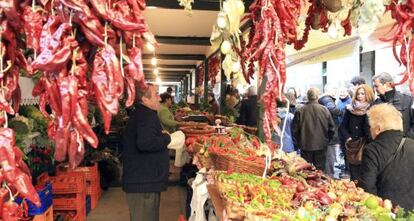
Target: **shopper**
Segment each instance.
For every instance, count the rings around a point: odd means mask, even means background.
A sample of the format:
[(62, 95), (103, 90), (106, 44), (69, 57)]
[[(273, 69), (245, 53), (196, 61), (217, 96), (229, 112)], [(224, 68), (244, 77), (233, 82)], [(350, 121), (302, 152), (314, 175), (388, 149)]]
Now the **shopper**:
[[(368, 110), (373, 102), (374, 95), (371, 87), (365, 84), (357, 86), (357, 87), (351, 104), (347, 105), (343, 120), (340, 126), (340, 133), (343, 137), (348, 147), (348, 156), (351, 157), (356, 156), (359, 158), (358, 154), (362, 155), (362, 152), (365, 144), (367, 144), (370, 140), (369, 128), (367, 116), (366, 114)], [(358, 180), (360, 176), (360, 162), (356, 162), (353, 158), (351, 162), (347, 161), (347, 156), (345, 155), (346, 164), (348, 162), (351, 178), (351, 180)], [(352, 150), (349, 148), (353, 148)], [(352, 154), (353, 156), (349, 155)]]
[(392, 77), (389, 73), (385, 73), (385, 72), (380, 74), (373, 77), (373, 82), (374, 88), (379, 98), (375, 100), (374, 104), (387, 103), (392, 104), (395, 108), (401, 112), (403, 121), (403, 125), (404, 133), (411, 138), (414, 138), (414, 111), (412, 108), (413, 103), (413, 99), (411, 96), (403, 94), (396, 90), (394, 86), (394, 82)]
[(150, 84), (147, 89), (137, 90), (137, 97), (138, 101), (135, 110), (131, 115), (124, 131), (123, 144), (124, 149), (123, 160), (123, 170), (122, 187), (125, 192), (130, 212), (130, 221), (159, 221), (160, 192), (165, 191), (168, 185), (169, 165), (169, 158), (167, 146), (171, 140), (170, 135), (162, 133), (162, 128), (157, 114), (160, 104), (156, 86)]
[(210, 106), (209, 108), (209, 112), (213, 114), (213, 115), (217, 115), (220, 114), (220, 110), (219, 103), (217, 101), (213, 92), (210, 92), (208, 95), (208, 101)]
[[(296, 150), (296, 149), (293, 144), (291, 128), (291, 126), (294, 116), (293, 114), (289, 112), (289, 110), (286, 106), (288, 105), (287, 104), (286, 100), (282, 101), (278, 100), (277, 103), (278, 108), (277, 109), (277, 114), (281, 121), (275, 133), (273, 134), (272, 139), (276, 144), (281, 145), (283, 151), (289, 153)], [(283, 135), (282, 141), (281, 142), (281, 137), (282, 133)]]
[(160, 107), (158, 111), (158, 116), (160, 120), (162, 128), (170, 133), (174, 133), (177, 129), (178, 123), (175, 119), (169, 108), (171, 108), (173, 103), (172, 97), (171, 95), (167, 93), (163, 93), (160, 97), (161, 97), (161, 102)]
[(237, 124), (242, 125), (244, 125), (252, 127), (257, 127), (257, 119), (258, 115), (257, 104), (257, 88), (253, 86), (252, 86), (248, 88), (247, 99), (242, 101), (240, 111), (239, 117), (237, 121)]
[(337, 151), (339, 151), (340, 147), (340, 142), (338, 134), (339, 122), (339, 117), (342, 116), (341, 110), (337, 107), (335, 102), (336, 98), (335, 99), (336, 93), (337, 91), (335, 87), (330, 87), (332, 86), (328, 85), (326, 87), (326, 93), (323, 95), (321, 97), (318, 101), (321, 105), (325, 106), (329, 111), (334, 122), (334, 135), (330, 141), (328, 146), (326, 160), (326, 167), (325, 171), (329, 176), (333, 177), (334, 175), (334, 168), (336, 160)]
[(301, 108), (297, 109), (292, 124), (292, 134), (294, 145), (300, 148), (302, 157), (309, 162), (314, 164), (318, 170), (325, 170), (326, 156), (326, 152), (329, 140), (333, 138), (334, 132), (334, 122), (328, 109), (317, 102), (319, 91), (317, 88), (310, 88), (307, 93), (308, 102)]
[(414, 140), (405, 136), (403, 132), (403, 122), (401, 113), (393, 106), (389, 104), (380, 104), (372, 107), (367, 113), (369, 119), (370, 131), (371, 135), (374, 140), (368, 144), (363, 153), (361, 168), (361, 174), (358, 185), (368, 192), (386, 199), (390, 199), (394, 203), (402, 207), (407, 210), (414, 210), (414, 190), (413, 186), (414, 176)]
[(342, 122), (344, 114), (348, 105), (352, 103), (352, 98), (348, 89), (344, 87), (345, 88), (340, 88), (339, 93), (339, 98), (336, 105), (339, 111), (340, 111), (340, 115), (338, 117), (338, 124), (340, 125)]
[[(344, 87), (339, 90), (339, 98), (336, 105), (338, 109), (339, 109), (341, 114), (338, 117), (337, 121), (338, 125), (341, 125), (347, 105), (349, 105), (352, 101), (351, 94), (353, 94), (353, 92)], [(339, 177), (346, 177), (347, 174), (349, 174), (349, 169), (346, 161), (345, 152), (345, 144), (346, 140), (340, 130), (338, 130), (338, 134), (340, 143), (340, 147), (341, 151), (340, 156), (343, 160), (344, 159), (343, 163), (335, 165), (335, 167), (339, 168), (341, 171)]]
[(294, 92), (290, 90), (291, 91), (288, 91), (285, 95), (287, 99), (289, 102), (289, 112), (292, 114), (294, 114), (296, 111), (297, 106), (296, 97)]

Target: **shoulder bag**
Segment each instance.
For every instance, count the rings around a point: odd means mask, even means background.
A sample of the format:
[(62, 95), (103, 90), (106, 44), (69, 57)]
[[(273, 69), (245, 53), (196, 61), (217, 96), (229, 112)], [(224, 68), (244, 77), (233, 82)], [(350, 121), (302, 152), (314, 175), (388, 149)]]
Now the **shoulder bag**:
[(366, 139), (363, 137), (360, 138), (355, 140), (350, 140), (345, 143), (345, 151), (346, 157), (348, 162), (353, 165), (357, 165), (361, 164), (363, 151), (367, 143), (366, 144)]

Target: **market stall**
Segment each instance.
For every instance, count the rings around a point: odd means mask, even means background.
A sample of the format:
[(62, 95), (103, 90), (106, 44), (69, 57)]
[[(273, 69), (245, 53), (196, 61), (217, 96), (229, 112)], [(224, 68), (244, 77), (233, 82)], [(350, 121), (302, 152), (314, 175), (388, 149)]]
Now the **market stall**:
[[(329, 220), (342, 219), (373, 220), (412, 219), (412, 213), (405, 214), (388, 200), (366, 193), (352, 182), (332, 180), (297, 155), (284, 153), (272, 140), (272, 134), (279, 126), (276, 99), (285, 100), (286, 67), (305, 61), (315, 56), (311, 49), (319, 48), (318, 54), (329, 52), (362, 38), (366, 41), (379, 25), (384, 12), (389, 12), (386, 27), (395, 22), (389, 34), (381, 34), (381, 41), (391, 42), (394, 56), (404, 69), (402, 80), (395, 85), (407, 83), (414, 94), (413, 75), (413, 61), (414, 51), (412, 37), (414, 4), (410, 1), (349, 1), (329, 0), (291, 1), (259, 0), (253, 1), (225, 0), (218, 2), (216, 22), (207, 43), (210, 48), (208, 55), (163, 54), (158, 56), (175, 60), (193, 59), (197, 61), (179, 82), (184, 96), (192, 94), (193, 84), (195, 88), (197, 110), (182, 106), (174, 112), (186, 137), (187, 150), (201, 170), (198, 182), (205, 184), (220, 219), (259, 220)], [(174, 64), (156, 64), (157, 41), (172, 41), (167, 37), (154, 36), (144, 18), (145, 0), (128, 0), (108, 1), (88, 0), (30, 1), (8, 0), (1, 2), (0, 47), (0, 192), (0, 220), (53, 220), (53, 215), (62, 214), (70, 220), (85, 220), (89, 211), (96, 207), (101, 195), (100, 178), (96, 163), (84, 161), (85, 152), (91, 148), (98, 148), (105, 135), (112, 134), (119, 140), (126, 117), (126, 109), (134, 105), (137, 88), (146, 88), (148, 80), (159, 84), (158, 67), (174, 68)], [(236, 126), (234, 110), (225, 106), (225, 90), (228, 83), (238, 85), (256, 84), (259, 89), (259, 123), (257, 127)], [(329, 36), (337, 42), (340, 35), (346, 37), (340, 42), (321, 49), (323, 41), (311, 48), (306, 46), (316, 32), (310, 30), (319, 30), (318, 35)], [(208, 92), (216, 90), (220, 93), (221, 115), (208, 113)], [(190, 13), (193, 1), (179, 0), (180, 4)], [(171, 71), (168, 79), (175, 80), (176, 73)], [(153, 71), (156, 77), (148, 74), (148, 69)], [(303, 54), (294, 52), (307, 49)], [(144, 64), (143, 60), (150, 60), (150, 64)], [(157, 17), (154, 13), (146, 17)], [(178, 68), (189, 68), (182, 64)]]

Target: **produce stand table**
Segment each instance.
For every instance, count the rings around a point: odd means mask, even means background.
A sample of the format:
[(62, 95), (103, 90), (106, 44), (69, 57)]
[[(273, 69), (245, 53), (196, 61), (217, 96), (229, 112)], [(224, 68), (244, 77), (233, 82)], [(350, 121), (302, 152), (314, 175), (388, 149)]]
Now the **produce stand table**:
[[(215, 210), (216, 215), (220, 221), (224, 221), (223, 216), (223, 211), (225, 210), (225, 206), (224, 201), (220, 195), (219, 191), (216, 185), (212, 184), (208, 184), (210, 185), (207, 185), (208, 192), (209, 194)], [(232, 219), (232, 221), (242, 221), (240, 220), (236, 220)]]

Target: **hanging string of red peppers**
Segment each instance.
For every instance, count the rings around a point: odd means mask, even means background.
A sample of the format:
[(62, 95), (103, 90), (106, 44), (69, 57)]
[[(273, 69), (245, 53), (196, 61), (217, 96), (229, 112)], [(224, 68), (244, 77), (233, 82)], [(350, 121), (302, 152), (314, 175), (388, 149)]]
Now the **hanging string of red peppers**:
[[(89, 100), (97, 105), (103, 118), (105, 132), (109, 133), (112, 116), (118, 113), (119, 107), (118, 101), (126, 89), (127, 96), (126, 105), (131, 106), (135, 99), (135, 84), (146, 88), (142, 64), (142, 55), (143, 39), (156, 46), (156, 40), (145, 23), (143, 15), (146, 5), (144, 0), (119, 0), (115, 1), (103, 0), (58, 0), (52, 1), (36, 0), (28, 1), (6, 0), (0, 4), (1, 11), (0, 36), (0, 123), (7, 127), (7, 114), (16, 114), (20, 101), (19, 72), (23, 71), (30, 75), (41, 74), (33, 90), (33, 95), (39, 97), (39, 108), (48, 121), (48, 132), (50, 139), (55, 140), (55, 159), (62, 162), (68, 158), (71, 167), (75, 167), (83, 160), (84, 148), (84, 140), (93, 147), (97, 147), (98, 139), (87, 120)], [(39, 205), (39, 198), (31, 183), (30, 172), (22, 160), (22, 154), (15, 146), (13, 130), (4, 127), (0, 131), (0, 183), (5, 183), (13, 192)], [(13, 202), (9, 201), (0, 207), (3, 211), (2, 220), (16, 220), (20, 213)], [(47, 106), (52, 110), (47, 113)]]

